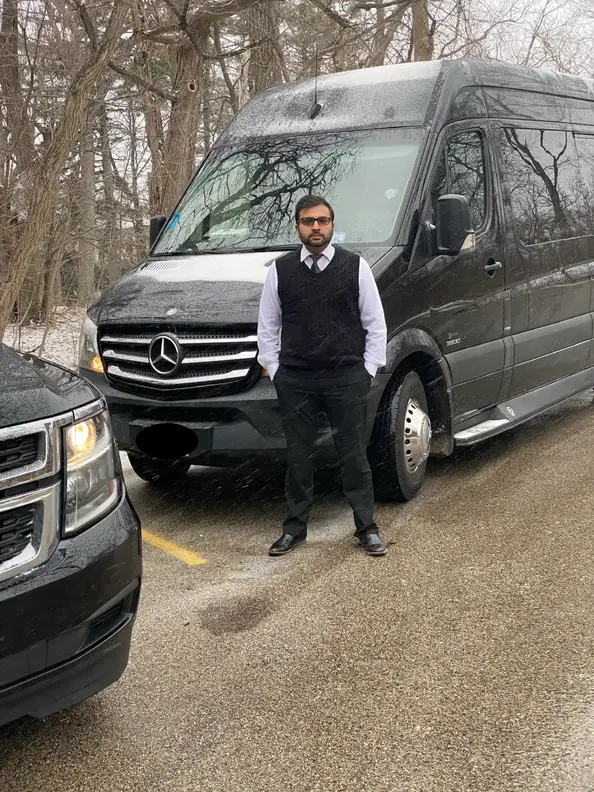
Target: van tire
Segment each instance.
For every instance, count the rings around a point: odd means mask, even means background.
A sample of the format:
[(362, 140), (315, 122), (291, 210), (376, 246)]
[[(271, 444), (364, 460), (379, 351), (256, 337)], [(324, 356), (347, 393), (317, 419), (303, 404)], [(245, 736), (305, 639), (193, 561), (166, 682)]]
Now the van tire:
[(412, 499), (417, 495), (425, 479), (427, 463), (426, 457), (413, 471), (406, 455), (410, 453), (410, 440), (407, 448), (405, 432), (412, 419), (417, 426), (420, 422), (422, 427), (423, 447), (428, 456), (430, 444), (430, 427), (426, 394), (421, 379), (415, 371), (408, 371), (401, 374), (391, 387), (392, 394), (380, 409), (374, 427), (369, 455), (372, 468), (376, 500), (387, 502), (404, 502)]
[(131, 466), (135, 474), (144, 481), (148, 482), (161, 489), (173, 489), (185, 480), (188, 471), (191, 465), (177, 460), (168, 461), (151, 459), (140, 455), (128, 453), (128, 458)]

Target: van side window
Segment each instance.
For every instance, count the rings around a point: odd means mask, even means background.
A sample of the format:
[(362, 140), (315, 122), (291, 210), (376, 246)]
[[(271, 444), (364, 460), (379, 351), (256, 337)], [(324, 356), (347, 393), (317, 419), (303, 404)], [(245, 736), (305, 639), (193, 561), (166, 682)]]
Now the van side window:
[(480, 229), (484, 224), (486, 213), (485, 166), (482, 134), (477, 131), (460, 133), (448, 139), (445, 150), (441, 154), (434, 177), (431, 189), (431, 200), (434, 216), (436, 208), (437, 199), (442, 195), (450, 193), (463, 195), (468, 200), (472, 222), (475, 230)]
[(594, 236), (594, 136), (586, 136), (576, 135), (575, 140), (577, 155), (577, 160), (579, 164), (581, 181), (581, 195), (579, 217), (582, 235)]
[(578, 161), (573, 135), (570, 131), (521, 129), (505, 128), (502, 137), (506, 176), (510, 189), (517, 237), (525, 246), (574, 237), (580, 234), (580, 203), (582, 199)]

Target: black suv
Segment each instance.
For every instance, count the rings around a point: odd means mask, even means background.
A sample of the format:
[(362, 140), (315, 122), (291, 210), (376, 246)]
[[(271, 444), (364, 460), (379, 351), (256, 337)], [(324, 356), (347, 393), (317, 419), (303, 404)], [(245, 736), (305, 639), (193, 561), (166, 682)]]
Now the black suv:
[(71, 372), (31, 356), (23, 356), (0, 343), (0, 726), (22, 716), (45, 717), (95, 694), (117, 680), (126, 668), (141, 582), (140, 524), (126, 493), (105, 402), (94, 388)]

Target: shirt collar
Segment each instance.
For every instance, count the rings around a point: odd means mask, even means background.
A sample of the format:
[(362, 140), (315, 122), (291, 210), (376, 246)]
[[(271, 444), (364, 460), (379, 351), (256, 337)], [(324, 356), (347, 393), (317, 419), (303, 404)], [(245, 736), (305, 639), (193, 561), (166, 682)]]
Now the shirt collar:
[[(335, 253), (335, 249), (333, 245), (329, 244), (324, 250), (321, 254), (330, 262), (333, 258)], [(303, 244), (301, 249), (300, 258), (303, 263), (311, 254)]]

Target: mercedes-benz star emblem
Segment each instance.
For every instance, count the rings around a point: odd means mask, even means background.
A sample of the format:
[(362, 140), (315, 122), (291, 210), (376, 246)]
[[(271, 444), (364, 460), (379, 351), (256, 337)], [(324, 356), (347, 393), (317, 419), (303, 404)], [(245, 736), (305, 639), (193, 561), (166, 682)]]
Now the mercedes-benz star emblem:
[(149, 349), (149, 362), (153, 370), (158, 374), (162, 376), (169, 376), (175, 373), (181, 364), (182, 358), (182, 351), (178, 341), (174, 336), (162, 334), (155, 337), (151, 342)]

